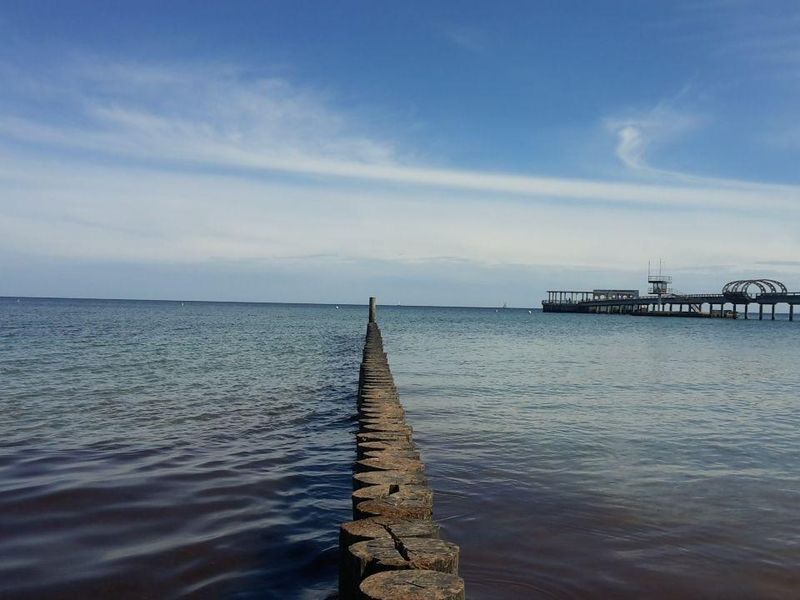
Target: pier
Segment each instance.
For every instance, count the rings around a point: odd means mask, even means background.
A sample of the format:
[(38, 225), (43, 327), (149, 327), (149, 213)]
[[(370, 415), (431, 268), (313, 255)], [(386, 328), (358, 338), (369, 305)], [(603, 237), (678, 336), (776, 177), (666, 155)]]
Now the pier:
[(357, 403), (359, 428), (356, 437), (356, 461), (354, 465), (352, 501), (353, 520), (340, 526), (340, 561), (339, 600), (401, 600), (411, 598), (422, 600), (464, 600), (464, 581), (458, 576), (459, 546), (440, 539), (440, 528), (433, 520), (433, 492), (427, 482), (424, 466), (412, 438), (412, 428), (406, 423), (405, 416), (383, 346), (382, 336), (377, 321), (376, 298), (370, 298), (369, 317), (358, 386)]
[(738, 280), (727, 283), (719, 293), (697, 294), (684, 294), (673, 292), (669, 287), (672, 278), (660, 275), (649, 275), (648, 282), (651, 286), (651, 294), (641, 296), (637, 290), (547, 290), (547, 299), (542, 301), (543, 312), (628, 314), (642, 316), (720, 318), (749, 318), (748, 307), (752, 304), (758, 304), (758, 319), (763, 320), (766, 313), (771, 320), (775, 320), (776, 306), (783, 304), (789, 305), (789, 321), (794, 321), (795, 307), (800, 305), (800, 292), (790, 292), (783, 283), (769, 279)]

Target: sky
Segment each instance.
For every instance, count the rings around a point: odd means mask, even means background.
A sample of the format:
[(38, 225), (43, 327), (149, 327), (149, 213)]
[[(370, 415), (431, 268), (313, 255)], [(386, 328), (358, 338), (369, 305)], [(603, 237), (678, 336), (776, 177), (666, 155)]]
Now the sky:
[(359, 2), (37, 1), (0, 0), (0, 295), (205, 300), (363, 303), (370, 294), (389, 304), (538, 306), (547, 289), (646, 288), (647, 264), (661, 260), (679, 292), (715, 292), (731, 279), (772, 277), (800, 291), (800, 2), (722, 1)]

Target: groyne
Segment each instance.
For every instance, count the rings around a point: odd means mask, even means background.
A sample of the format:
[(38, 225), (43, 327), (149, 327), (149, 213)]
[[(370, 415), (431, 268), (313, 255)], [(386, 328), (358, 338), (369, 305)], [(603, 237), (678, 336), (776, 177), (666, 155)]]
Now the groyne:
[(465, 598), (464, 581), (458, 576), (459, 546), (440, 539), (440, 528), (433, 520), (433, 491), (428, 485), (423, 464), (412, 438), (412, 428), (406, 423), (405, 416), (383, 346), (375, 298), (370, 298), (369, 317), (359, 379), (357, 402), (359, 427), (356, 437), (356, 461), (354, 465), (352, 501), (354, 519), (340, 526), (340, 565), (339, 600), (398, 600), (410, 598), (422, 600), (457, 600)]

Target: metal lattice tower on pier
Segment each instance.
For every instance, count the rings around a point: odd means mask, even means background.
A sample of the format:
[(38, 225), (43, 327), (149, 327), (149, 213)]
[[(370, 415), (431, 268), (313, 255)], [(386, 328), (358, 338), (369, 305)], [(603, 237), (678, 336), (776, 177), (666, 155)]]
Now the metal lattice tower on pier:
[(650, 293), (658, 297), (659, 310), (662, 306), (662, 298), (671, 293), (670, 286), (672, 282), (672, 277), (662, 273), (662, 262), (659, 260), (658, 274), (651, 273), (650, 263), (648, 261), (648, 283), (650, 287)]

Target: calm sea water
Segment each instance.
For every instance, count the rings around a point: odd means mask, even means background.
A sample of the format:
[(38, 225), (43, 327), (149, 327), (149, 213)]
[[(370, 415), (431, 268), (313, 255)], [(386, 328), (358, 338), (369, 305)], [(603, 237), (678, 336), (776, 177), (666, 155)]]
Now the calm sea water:
[[(462, 545), (462, 572), (471, 598), (784, 598), (800, 596), (800, 323), (531, 314), (527, 311), (382, 307), (379, 314), (390, 361), (437, 496), (436, 511), (448, 538)], [(365, 307), (0, 299), (0, 596), (11, 598), (328, 598), (336, 588), (338, 523), (348, 519), (355, 386), (366, 317)]]

